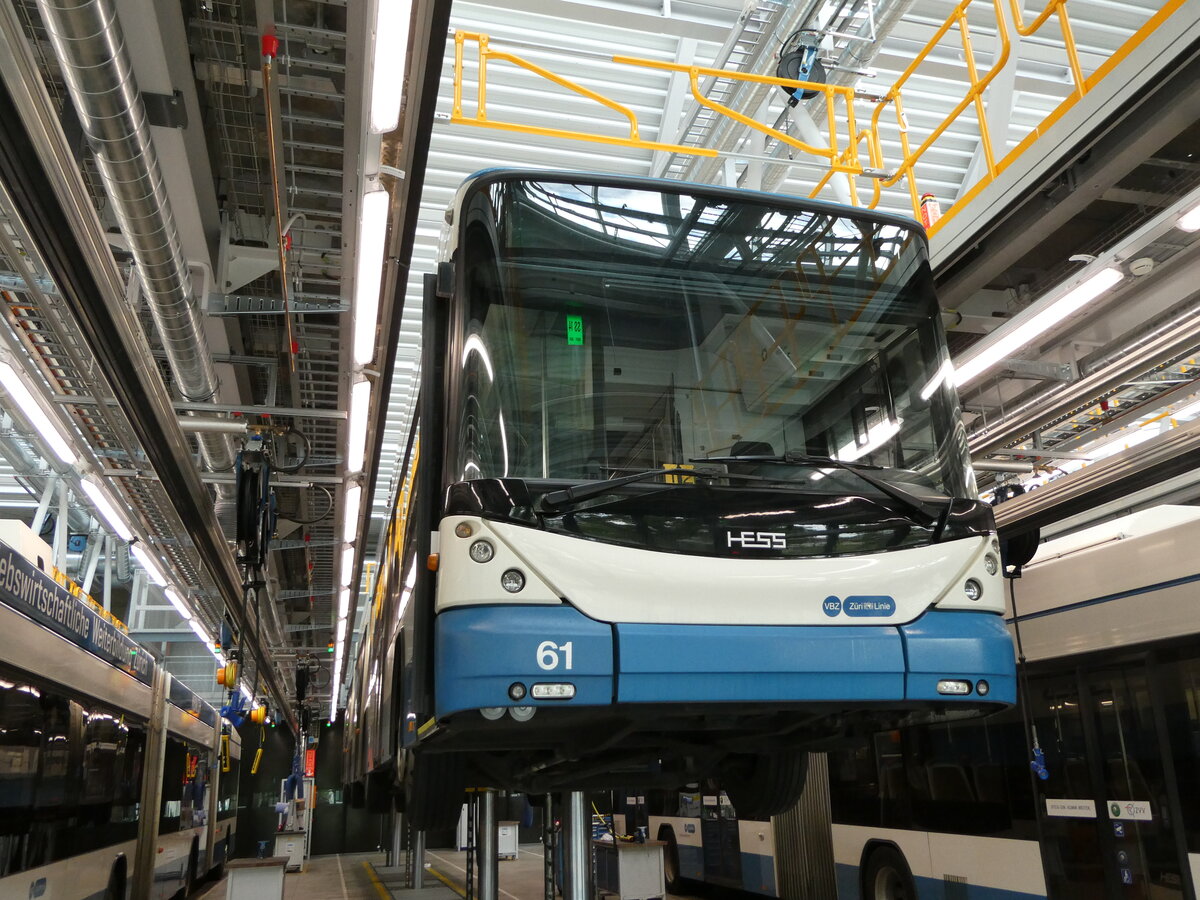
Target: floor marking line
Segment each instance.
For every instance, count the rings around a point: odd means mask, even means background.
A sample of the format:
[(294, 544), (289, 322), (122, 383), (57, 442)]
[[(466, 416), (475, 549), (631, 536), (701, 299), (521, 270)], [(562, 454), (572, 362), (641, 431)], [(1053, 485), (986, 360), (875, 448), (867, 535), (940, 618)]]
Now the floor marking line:
[(347, 900), (348, 896), (340, 853), (335, 855), (337, 863), (342, 892), (343, 900)]
[(381, 900), (392, 900), (392, 895), (385, 887), (379, 878), (372, 864), (367, 860), (363, 860), (362, 865), (367, 872), (368, 876), (372, 883)]
[[(447, 866), (465, 874), (465, 870), (451, 861), (426, 849), (426, 856), (432, 857), (443, 863)], [(498, 888), (498, 893), (514, 900), (522, 900), (509, 892)]]
[(466, 896), (465, 891), (449, 878), (431, 866), (427, 866), (427, 870), (442, 882), (457, 895), (465, 900)]

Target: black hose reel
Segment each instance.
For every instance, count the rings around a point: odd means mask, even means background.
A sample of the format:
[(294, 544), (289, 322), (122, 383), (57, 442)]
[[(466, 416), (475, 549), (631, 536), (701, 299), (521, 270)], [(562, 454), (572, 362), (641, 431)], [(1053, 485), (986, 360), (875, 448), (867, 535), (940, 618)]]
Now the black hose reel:
[[(794, 33), (785, 40), (780, 50), (779, 61), (775, 73), (777, 77), (793, 80), (822, 84), (826, 83), (827, 75), (825, 68), (818, 56), (820, 48), (821, 35), (817, 32), (801, 30)], [(806, 100), (816, 96), (820, 91), (816, 89), (805, 89), (793, 87), (781, 86), (782, 90), (788, 95), (788, 105), (794, 107), (802, 100)]]
[(241, 566), (257, 569), (266, 565), (270, 539), (276, 525), (276, 511), (275, 496), (270, 484), (271, 467), (267, 452), (260, 437), (254, 437), (238, 454), (236, 460), (236, 525), (235, 536), (237, 551), (237, 561)]

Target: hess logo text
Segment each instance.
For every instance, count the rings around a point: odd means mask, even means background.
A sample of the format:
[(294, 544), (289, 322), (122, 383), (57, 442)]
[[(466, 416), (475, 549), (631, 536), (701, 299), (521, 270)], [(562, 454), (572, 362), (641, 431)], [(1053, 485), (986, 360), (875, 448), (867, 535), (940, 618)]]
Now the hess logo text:
[(786, 549), (786, 538), (785, 533), (769, 532), (743, 531), (739, 533), (728, 533), (727, 538), (727, 546), (731, 548), (736, 546), (745, 549)]

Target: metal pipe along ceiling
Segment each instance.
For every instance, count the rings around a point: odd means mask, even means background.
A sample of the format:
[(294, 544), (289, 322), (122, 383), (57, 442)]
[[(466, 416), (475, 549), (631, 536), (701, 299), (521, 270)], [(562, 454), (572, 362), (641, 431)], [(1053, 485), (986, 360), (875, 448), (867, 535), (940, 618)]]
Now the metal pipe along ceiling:
[[(166, 353), (168, 363), (183, 399), (190, 402), (215, 402), (218, 383), (201, 316), (192, 291), (191, 280), (150, 133), (145, 109), (134, 77), (131, 59), (111, 0), (38, 0), (38, 5), (59, 60), (68, 89), (93, 152), (115, 215), (128, 242), (147, 301)], [(211, 470), (229, 470), (235, 461), (232, 441), (228, 434), (197, 433), (203, 460)]]

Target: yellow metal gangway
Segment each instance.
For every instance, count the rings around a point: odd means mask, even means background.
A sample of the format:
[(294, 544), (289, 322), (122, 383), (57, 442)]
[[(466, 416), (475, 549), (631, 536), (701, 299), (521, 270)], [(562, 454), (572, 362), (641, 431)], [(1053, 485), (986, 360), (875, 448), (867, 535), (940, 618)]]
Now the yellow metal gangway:
[[(867, 92), (843, 85), (804, 82), (762, 75), (618, 55), (611, 58), (615, 64), (687, 74), (693, 100), (717, 113), (811, 157), (824, 173), (809, 195), (816, 198), (837, 174), (846, 178), (852, 203), (875, 209), (885, 189), (902, 184), (907, 190), (914, 218), (920, 218), (921, 189), (916, 168), (955, 121), (966, 115), (975, 118), (986, 164), (981, 178), (927, 228), (932, 236), (1029, 148), (1133, 51), (1183, 7), (1187, 0), (1169, 0), (1089, 76), (1084, 76), (1068, 13), (1068, 0), (1052, 0), (1027, 24), (1019, 0), (1007, 0), (1011, 21), (1004, 8), (1005, 0), (961, 0), (886, 92)], [(455, 31), (454, 95), (450, 123), (714, 158), (718, 150), (647, 140), (641, 137), (636, 113), (626, 105), (509, 52), (493, 49), (486, 34)], [(996, 160), (984, 92), (1008, 65), (1017, 65), (1011, 53), (1013, 34), (1028, 38), (1047, 28), (1056, 23), (1065, 65), (1071, 74), (1072, 92), (1010, 151)], [(490, 63), (512, 64), (607, 108), (627, 120), (628, 134), (613, 135), (492, 119), (487, 111), (487, 82)], [(817, 92), (824, 100), (828, 141), (822, 146), (810, 144), (705, 96), (701, 80), (715, 77)], [(964, 59), (968, 77), (960, 100), (917, 142), (903, 107), (905, 89), (931, 59), (934, 52), (948, 43)], [(968, 13), (973, 7), (991, 12), (985, 26), (995, 29), (997, 48), (990, 67), (982, 71), (974, 49)], [(464, 112), (464, 59), (468, 42), (476, 45), (478, 56), (477, 92), (474, 115)], [(900, 156), (887, 157), (881, 132), (890, 117), (899, 133)], [(857, 180), (868, 178), (871, 185), (864, 203)], [(856, 115), (856, 105), (869, 105), (869, 112)]]

